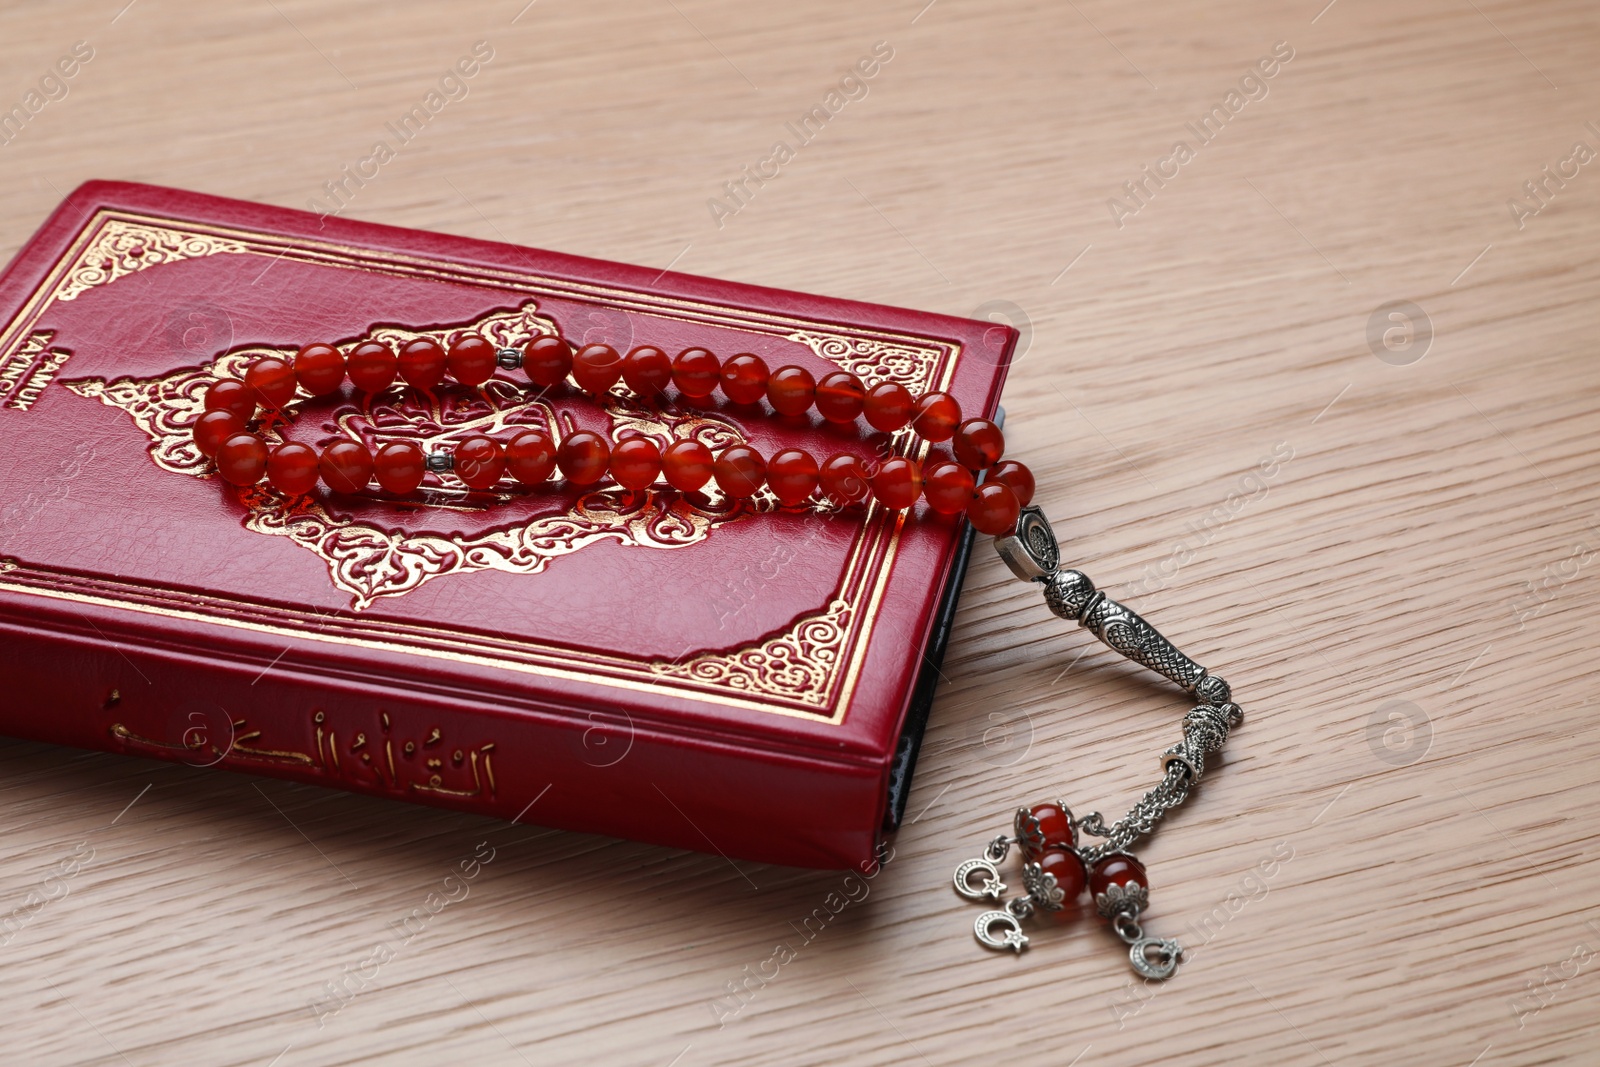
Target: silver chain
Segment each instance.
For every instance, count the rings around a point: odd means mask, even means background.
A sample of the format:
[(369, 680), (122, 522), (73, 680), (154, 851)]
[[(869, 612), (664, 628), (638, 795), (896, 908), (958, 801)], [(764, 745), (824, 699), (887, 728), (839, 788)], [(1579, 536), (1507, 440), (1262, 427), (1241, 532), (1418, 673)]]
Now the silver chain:
[(1181, 763), (1171, 762), (1164, 779), (1146, 793), (1123, 818), (1107, 829), (1099, 812), (1091, 812), (1075, 821), (1079, 831), (1104, 839), (1103, 843), (1079, 849), (1084, 861), (1090, 868), (1100, 859), (1109, 854), (1125, 851), (1138, 839), (1150, 833), (1165, 814), (1185, 801), (1192, 788), (1188, 771)]

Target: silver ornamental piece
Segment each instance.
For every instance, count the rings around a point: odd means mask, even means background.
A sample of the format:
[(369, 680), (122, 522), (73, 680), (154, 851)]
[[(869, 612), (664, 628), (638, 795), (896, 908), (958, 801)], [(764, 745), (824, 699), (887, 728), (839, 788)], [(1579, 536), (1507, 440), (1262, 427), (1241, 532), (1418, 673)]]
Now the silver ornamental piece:
[[(977, 939), (987, 947), (1000, 950), (1009, 948), (1020, 954), (1028, 945), (1029, 939), (1022, 931), (1020, 923), (1017, 918), (1007, 911), (986, 911), (978, 916), (974, 924), (974, 932)], [(997, 925), (1005, 931), (999, 938), (995, 937), (993, 930)]]
[[(999, 872), (993, 863), (986, 859), (973, 859), (962, 863), (956, 870), (954, 876), (954, 887), (959, 894), (970, 900), (985, 900), (998, 903), (1008, 887), (1000, 880)], [(978, 886), (973, 886), (970, 881), (970, 876), (975, 872), (982, 872), (985, 877)]]
[(1143, 977), (1154, 980), (1164, 980), (1173, 976), (1182, 957), (1182, 947), (1177, 941), (1169, 939), (1141, 938), (1130, 945), (1129, 952), (1130, 962), (1134, 970)]
[(1060, 552), (1053, 530), (1039, 507), (1030, 505), (1021, 509), (1015, 529), (1011, 534), (995, 537), (994, 542), (998, 554), (1019, 579), (1029, 581), (1041, 579), (1055, 571), (1060, 564)]
[(1095, 895), (1096, 908), (1101, 916), (1110, 918), (1120, 913), (1128, 913), (1136, 916), (1148, 907), (1148, 889), (1143, 885), (1136, 883), (1109, 885), (1105, 891)]
[[(1087, 869), (1150, 833), (1165, 814), (1185, 801), (1204, 773), (1206, 756), (1219, 751), (1243, 715), (1227, 682), (1193, 661), (1136, 613), (1108, 597), (1081, 571), (1060, 569), (1059, 546), (1040, 508), (1023, 508), (1015, 532), (995, 539), (997, 552), (1019, 579), (1041, 582), (1048, 607), (1056, 615), (1079, 623), (1112, 649), (1166, 677), (1200, 702), (1183, 717), (1183, 739), (1162, 754), (1163, 778), (1140, 799), (1124, 817), (1108, 827), (1098, 812), (1072, 821), (1077, 830), (1102, 839), (1097, 844), (1082, 844), (1075, 851)], [(1013, 819), (1014, 838), (1001, 835), (990, 842), (982, 859), (965, 861), (955, 872), (955, 888), (965, 899), (999, 901), (1005, 890), (997, 869), (1015, 843), (1024, 847), (1023, 880), (1027, 893), (1006, 903), (1003, 910), (984, 911), (974, 922), (975, 937), (988, 948), (1021, 952), (1029, 944), (1020, 922), (1040, 911), (1057, 911), (1068, 903), (1054, 876), (1025, 856), (1043, 851), (1044, 835), (1030, 809), (1018, 808)], [(1148, 888), (1135, 883), (1109, 886), (1095, 897), (1096, 908), (1129, 947), (1130, 964), (1141, 977), (1160, 981), (1175, 973), (1184, 952), (1176, 940), (1146, 937), (1137, 917), (1148, 907)], [(979, 885), (970, 882), (974, 873), (983, 875)]]
[(1066, 904), (1064, 890), (1059, 886), (1055, 875), (1044, 872), (1041, 865), (1035, 862), (1028, 862), (1023, 865), (1023, 882), (1029, 898), (1035, 906), (1047, 911), (1058, 911)]

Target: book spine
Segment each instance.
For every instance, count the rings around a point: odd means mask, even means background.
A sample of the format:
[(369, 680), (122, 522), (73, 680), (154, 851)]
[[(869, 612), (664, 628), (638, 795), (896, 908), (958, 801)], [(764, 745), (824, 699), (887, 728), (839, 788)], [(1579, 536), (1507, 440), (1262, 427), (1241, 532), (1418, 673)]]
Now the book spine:
[(0, 733), (26, 739), (250, 773), (563, 829), (603, 834), (768, 863), (839, 870), (872, 859), (884, 801), (886, 767), (827, 764), (648, 730), (596, 715), (584, 721), (490, 704), (457, 702), (407, 692), (403, 686), (309, 675), (280, 663), (270, 668), (116, 641), (105, 629), (28, 626), (0, 597), (0, 675), (7, 691), (0, 701)]

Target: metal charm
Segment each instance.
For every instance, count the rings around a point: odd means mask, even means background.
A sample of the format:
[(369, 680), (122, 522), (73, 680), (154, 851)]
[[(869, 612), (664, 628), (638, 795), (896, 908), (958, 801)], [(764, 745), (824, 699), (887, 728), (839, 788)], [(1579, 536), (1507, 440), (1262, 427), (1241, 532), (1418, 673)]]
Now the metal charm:
[(1135, 971), (1145, 978), (1155, 980), (1165, 980), (1175, 973), (1182, 956), (1182, 948), (1176, 940), (1151, 938), (1140, 938), (1129, 946), (1130, 961)]
[(1060, 552), (1054, 533), (1040, 508), (1031, 505), (1021, 509), (1015, 532), (994, 538), (996, 551), (1020, 580), (1031, 581), (1043, 578), (1056, 570), (1060, 561)]
[[(988, 948), (999, 950), (1012, 949), (1019, 954), (1028, 946), (1029, 938), (1023, 933), (1019, 920), (1007, 911), (987, 911), (978, 916), (974, 924), (974, 932), (977, 939)], [(1006, 932), (999, 939), (994, 936), (991, 928), (996, 926), (1002, 926)]]
[[(986, 900), (998, 903), (1008, 887), (1000, 880), (999, 872), (993, 863), (986, 859), (974, 859), (966, 861), (957, 867), (954, 876), (954, 887), (959, 894), (970, 900)], [(973, 872), (981, 872), (986, 876), (978, 887), (972, 886), (969, 879)]]

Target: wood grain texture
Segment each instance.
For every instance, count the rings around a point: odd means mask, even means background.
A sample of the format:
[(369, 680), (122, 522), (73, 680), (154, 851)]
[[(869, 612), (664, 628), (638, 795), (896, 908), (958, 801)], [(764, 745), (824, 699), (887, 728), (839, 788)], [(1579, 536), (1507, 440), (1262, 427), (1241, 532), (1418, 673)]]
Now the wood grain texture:
[[(1159, 989), (1132, 986), (1116, 942), (1092, 922), (1041, 932), (1020, 959), (982, 953), (947, 876), (1024, 802), (1056, 795), (1118, 815), (1157, 774), (1154, 755), (1176, 739), (1183, 701), (1060, 623), (987, 553), (969, 576), (906, 827), (869, 892), (806, 940), (800, 922), (843, 886), (843, 875), (764, 868), (237, 776), (15, 742), (0, 743), (0, 915), (21, 906), (64, 860), (93, 854), (3, 946), (7, 1062), (35, 1064), (958, 1064), (1322, 1063), (1537, 1064), (1590, 1059), (1600, 990), (1594, 615), (1600, 604), (1599, 362), (1595, 358), (1600, 166), (1583, 166), (1519, 224), (1507, 202), (1583, 143), (1600, 150), (1600, 12), (1585, 3), (1194, 0), (970, 3), (482, 2), (418, 5), (67, 0), (0, 12), (0, 102), (9, 108), (79, 39), (95, 57), (0, 150), (0, 252), (11, 254), (65, 191), (89, 177), (129, 178), (304, 208), (481, 39), (495, 57), (344, 209), (350, 216), (951, 313), (1003, 307), (1028, 334), (1006, 395), (1013, 452), (1034, 466), (1069, 559), (1232, 682), (1248, 717), (1192, 802), (1149, 843), (1153, 929), (1191, 942), (1181, 976)], [(719, 227), (708, 205), (881, 40), (895, 55), (829, 125)], [(1401, 299), (1424, 309), (1433, 337), (1420, 361), (1386, 364), (1368, 342), (1375, 311)], [(1295, 56), (1206, 143), (1186, 132), (1279, 42)], [(484, 840), (495, 852), (469, 890), (407, 941), (394, 929)], [(1118, 226), (1107, 202), (1181, 140), (1195, 155)], [(784, 943), (796, 956), (719, 1020), (713, 1004)], [(322, 1020), (307, 1006), (343, 979), (355, 994)], [(379, 943), (393, 956), (354, 979)]]

